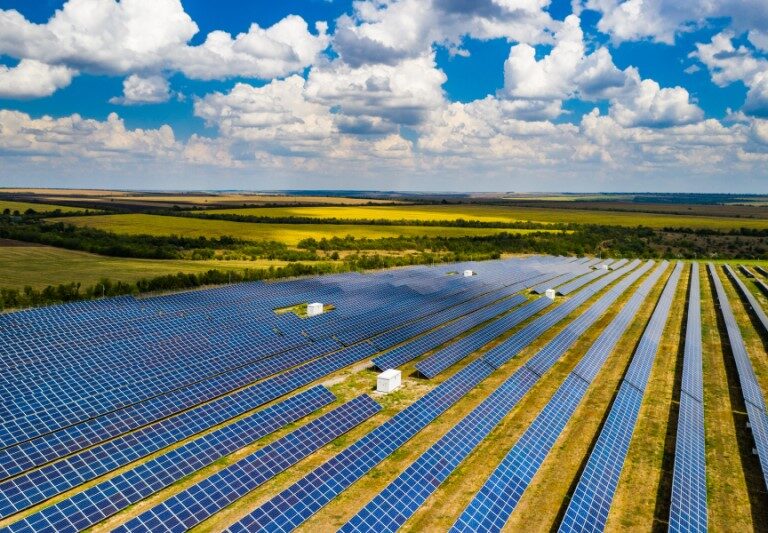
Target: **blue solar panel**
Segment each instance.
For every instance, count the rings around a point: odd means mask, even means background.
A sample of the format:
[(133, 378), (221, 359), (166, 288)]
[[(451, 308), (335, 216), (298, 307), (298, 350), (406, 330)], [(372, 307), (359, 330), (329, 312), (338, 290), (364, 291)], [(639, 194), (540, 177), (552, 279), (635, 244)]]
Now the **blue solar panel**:
[(477, 360), (368, 434), (288, 488), (272, 498), (230, 528), (231, 532), (290, 530), (299, 525), (404, 443), (457, 401), (494, 370), (481, 360)]
[(610, 508), (634, 430), (652, 365), (656, 355), (663, 330), (667, 321), (682, 269), (682, 263), (678, 263), (668, 281), (641, 338), (608, 416), (573, 495), (559, 528), (561, 532), (580, 531), (604, 531)]
[(363, 395), (337, 408), (190, 487), (176, 494), (168, 500), (149, 509), (115, 530), (121, 532), (186, 531), (242, 497), (276, 475), (298, 462), (334, 439), (342, 435), (381, 410), (380, 406), (367, 395)]
[(737, 322), (714, 264), (710, 263), (708, 267), (710, 276), (715, 287), (721, 314), (725, 322), (731, 350), (736, 364), (742, 395), (746, 404), (748, 418), (759, 459), (765, 485), (768, 489), (768, 413), (762, 391), (756, 377)]
[(424, 360), (416, 364), (416, 368), (423, 375), (431, 379), (454, 364), (475, 352), (499, 336), (536, 314), (550, 305), (552, 301), (547, 298), (539, 298), (532, 301), (511, 313), (493, 322), (463, 338), (442, 348)]
[[(492, 474), (454, 525), (452, 531), (457, 532), (482, 531), (500, 531), (506, 522), (557, 439), (581, 401), (591, 382), (633, 320), (638, 310), (667, 267), (667, 263), (662, 263), (639, 287), (617, 315), (600, 335), (534, 421)], [(603, 311), (617, 298), (618, 293), (610, 297), (608, 293), (592, 306)], [(649, 263), (621, 282), (627, 287), (651, 267)]]
[[(134, 469), (92, 487), (84, 492), (87, 502), (85, 506), (72, 505), (72, 499), (63, 501), (45, 510), (46, 516), (68, 516), (75, 511), (86, 516), (102, 516), (104, 512), (91, 511), (97, 501), (99, 510), (109, 507), (113, 513), (151, 494), (228, 454), (334, 401), (334, 395), (321, 385), (210, 433), (145, 463)], [(26, 475), (10, 479), (0, 484), (0, 516), (6, 517), (89, 480), (120, 465), (119, 457), (101, 453), (91, 453), (55, 463)]]
[(768, 335), (768, 317), (757, 299), (741, 280), (731, 266), (726, 264), (724, 266), (725, 270), (729, 277), (736, 285), (743, 298), (745, 299), (748, 306), (756, 316), (762, 328), (763, 334)]
[(559, 305), (553, 310), (535, 320), (495, 347), (484, 354), (483, 359), (493, 366), (498, 368), (511, 359), (533, 340), (541, 336), (550, 328), (562, 320), (605, 287), (632, 270), (638, 265), (640, 261), (634, 261), (628, 265), (601, 278)]

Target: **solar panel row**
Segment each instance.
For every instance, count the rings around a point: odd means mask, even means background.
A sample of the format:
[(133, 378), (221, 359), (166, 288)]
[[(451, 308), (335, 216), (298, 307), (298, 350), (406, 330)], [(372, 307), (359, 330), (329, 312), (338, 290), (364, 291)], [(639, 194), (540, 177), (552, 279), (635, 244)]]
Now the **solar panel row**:
[(768, 269), (765, 268), (760, 266), (754, 266), (755, 270), (765, 277), (768, 277)]
[(490, 342), (552, 304), (551, 300), (547, 298), (539, 298), (530, 302), (511, 313), (493, 322), (463, 338), (442, 348), (424, 360), (416, 364), (417, 370), (423, 375), (429, 378), (433, 378), (454, 364), (475, 352)]
[(737, 322), (714, 264), (709, 263), (708, 268), (711, 279), (715, 287), (721, 315), (725, 323), (729, 340), (731, 351), (735, 360), (742, 394), (747, 410), (748, 419), (760, 462), (765, 485), (768, 489), (768, 413), (761, 389), (756, 377)]
[[(156, 470), (150, 473), (142, 467), (101, 484), (57, 505), (48, 508), (10, 526), (9, 531), (13, 533), (28, 533), (51, 530), (60, 533), (80, 531), (101, 521), (122, 509), (150, 495), (180, 478), (181, 468), (187, 475), (213, 461), (200, 461), (185, 468), (175, 462), (180, 458), (172, 453), (153, 461)], [(343, 405), (259, 451), (256, 456), (262, 460), (256, 465), (265, 469), (260, 473), (268, 478), (298, 461), (299, 456), (291, 456), (291, 452), (307, 454), (359, 424), (380, 410), (380, 406), (368, 396), (364, 395)], [(209, 510), (198, 503), (186, 508), (173, 507), (179, 516), (188, 522), (194, 519), (201, 521)], [(231, 466), (222, 472), (232, 472)], [(186, 461), (195, 460), (191, 455)], [(223, 476), (217, 475), (217, 480), (221, 480)]]
[(451, 340), (465, 332), (493, 318), (510, 310), (526, 301), (525, 297), (518, 295), (511, 298), (472, 313), (457, 320), (397, 347), (390, 351), (376, 357), (373, 361), (377, 368), (384, 370), (397, 367)]
[(522, 348), (541, 335), (554, 325), (574, 311), (605, 287), (635, 268), (641, 262), (636, 260), (624, 267), (601, 278), (562, 303), (545, 315), (541, 316), (507, 339), (484, 354), (483, 359), (494, 367), (498, 368), (518, 354)]
[(562, 286), (557, 289), (557, 294), (565, 296), (568, 295), (596, 279), (606, 274), (609, 270), (595, 270), (568, 283)]
[[(132, 503), (139, 497), (143, 497), (264, 436), (334, 401), (335, 396), (322, 386), (316, 387), (203, 436), (129, 471), (90, 488), (85, 493), (89, 500), (120, 509), (119, 505), (110, 501), (109, 495), (120, 497), (121, 501)], [(0, 517), (6, 517), (68, 490), (125, 464), (126, 459), (117, 454), (100, 453), (79, 456), (73, 460), (66, 460), (0, 483)], [(54, 506), (63, 509), (71, 507), (68, 499)]]
[[(643, 282), (619, 313), (609, 324), (520, 439), (505, 457), (454, 525), (452, 531), (500, 531), (525, 490), (583, 397), (589, 385), (588, 377), (582, 377), (579, 373), (588, 376), (599, 369), (612, 351), (623, 333), (630, 325), (638, 309), (667, 266), (664, 262)], [(638, 272), (632, 274), (632, 283), (648, 270), (652, 264), (647, 264)], [(611, 303), (607, 301), (600, 304), (603, 308)]]
[(724, 268), (729, 277), (736, 285), (743, 298), (745, 299), (747, 304), (758, 320), (761, 325), (763, 334), (768, 335), (768, 317), (757, 299), (741, 280), (731, 266), (726, 264)]
[(90, 445), (95, 445), (104, 441), (104, 433), (115, 437), (88, 452), (136, 458), (161, 449), (173, 443), (263, 405), (330, 373), (372, 355), (377, 351), (369, 344), (364, 343), (327, 355), (256, 384), (156, 423), (145, 426), (137, 431), (123, 435), (139, 423), (136, 419), (120, 418), (95, 431), (74, 426), (64, 434), (60, 432), (0, 452), (3, 473), (25, 471), (32, 465), (42, 464), (62, 457), (72, 451), (78, 451)]
[(381, 407), (368, 396), (364, 395), (326, 414), (190, 487), (178, 493), (164, 502), (144, 512), (114, 531), (126, 532), (186, 531), (221, 510), (279, 473), (285, 470), (329, 442), (345, 433), (379, 411)]
[(674, 533), (707, 532), (707, 492), (703, 392), (701, 311), (699, 270), (698, 263), (693, 263), (691, 273), (681, 389), (669, 519), (669, 530)]
[(634, 353), (628, 370), (623, 380), (595, 446), (592, 451), (560, 525), (560, 532), (583, 531), (600, 531), (604, 530), (615, 491), (634, 430), (650, 373), (683, 267), (682, 263), (678, 263), (670, 276)]
[(596, 321), (608, 308), (645, 270), (641, 269), (626, 278), (602, 297), (569, 326), (552, 342), (517, 371), (486, 399), (424, 453), (348, 522), (341, 531), (396, 531), (424, 502), (436, 489), (514, 407), (552, 365), (557, 361), (588, 327)]

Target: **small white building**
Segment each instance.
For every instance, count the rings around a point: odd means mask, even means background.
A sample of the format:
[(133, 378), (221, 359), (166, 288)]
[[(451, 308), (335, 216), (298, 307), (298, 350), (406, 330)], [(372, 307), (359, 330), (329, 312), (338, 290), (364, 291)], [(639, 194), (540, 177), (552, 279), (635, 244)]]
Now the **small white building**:
[(475, 275), (474, 271), (470, 269), (466, 269), (468, 270), (464, 270), (463, 275), (465, 277), (470, 277), (474, 275)]
[(309, 303), (307, 306), (307, 315), (310, 317), (322, 314), (324, 309), (323, 303), (316, 302), (314, 303)]
[(401, 386), (401, 370), (389, 369), (379, 374), (377, 378), (377, 392), (384, 393), (389, 393), (394, 391)]
[(556, 296), (556, 292), (555, 289), (550, 288), (545, 291), (545, 297), (549, 298), (550, 300), (554, 301)]

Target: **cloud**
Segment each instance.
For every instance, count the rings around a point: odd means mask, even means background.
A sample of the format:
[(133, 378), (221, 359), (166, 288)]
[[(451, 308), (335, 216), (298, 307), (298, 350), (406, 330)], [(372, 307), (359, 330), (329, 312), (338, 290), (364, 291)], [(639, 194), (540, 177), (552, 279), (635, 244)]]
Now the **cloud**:
[(233, 38), (228, 33), (220, 31), (211, 32), (202, 45), (193, 47), (187, 46), (179, 47), (172, 51), (169, 67), (181, 71), (189, 78), (206, 80), (227, 78), (236, 76), (269, 79), (299, 71), (315, 62), (321, 52), (328, 47), (329, 38), (326, 34), (327, 25), (319, 22), (317, 36), (311, 34), (306, 22), (300, 16), (290, 15), (265, 30), (257, 24), (252, 24), (247, 33), (241, 33)]
[(0, 110), (0, 152), (8, 154), (78, 157), (90, 159), (102, 159), (119, 160), (123, 158), (132, 159), (139, 157), (163, 157), (172, 155), (180, 149), (170, 126), (164, 125), (156, 129), (127, 129), (122, 119), (112, 112), (105, 121), (84, 118), (76, 114), (67, 117), (55, 118), (45, 116), (35, 119), (22, 112), (6, 110)]
[(301, 17), (291, 14), (267, 29), (252, 24), (248, 31), (234, 37), (223, 31), (212, 31), (200, 46), (191, 46), (187, 44), (198, 31), (198, 27), (185, 11), (179, 0), (69, 0), (44, 24), (31, 23), (15, 10), (0, 10), (0, 55), (36, 61), (55, 67), (66, 68), (71, 76), (78, 72), (117, 75), (139, 75), (145, 79), (166, 72), (180, 71), (189, 78), (210, 80), (237, 77), (268, 79), (285, 76), (303, 69), (312, 64), (329, 44), (325, 23), (317, 23), (318, 35), (313, 35)]
[(748, 89), (747, 97), (743, 109), (745, 113), (756, 116), (768, 116), (768, 59), (757, 57), (755, 53), (745, 46), (734, 46), (733, 41), (734, 35), (729, 32), (721, 32), (713, 37), (709, 43), (697, 43), (695, 52), (691, 53), (691, 57), (697, 58), (708, 68), (713, 82), (722, 87), (735, 82), (742, 82)]
[(532, 120), (552, 119), (559, 114), (563, 100), (573, 98), (595, 101), (608, 99), (611, 103), (611, 112), (622, 125), (631, 126), (665, 127), (693, 122), (703, 118), (703, 112), (695, 105), (690, 103), (688, 91), (680, 87), (662, 89), (654, 80), (641, 80), (636, 69), (629, 67), (622, 71), (614, 65), (610, 52), (604, 46), (587, 55), (579, 17), (570, 14), (554, 36), (555, 45), (547, 55), (537, 61), (535, 48), (523, 43), (511, 47), (510, 54), (504, 65), (504, 87), (499, 96), (508, 99), (538, 102), (542, 113), (530, 115)]
[(333, 109), (337, 122), (343, 130), (360, 129), (364, 133), (367, 128), (372, 132), (393, 131), (400, 125), (414, 126), (421, 122), (427, 111), (442, 104), (444, 97), (441, 86), (447, 79), (444, 73), (436, 67), (433, 53), (423, 56), (404, 60), (393, 65), (365, 65), (355, 68), (342, 61), (334, 61), (313, 67), (309, 74), (306, 87), (306, 98)]
[(51, 95), (57, 90), (70, 84), (75, 71), (63, 66), (53, 66), (34, 60), (25, 59), (21, 61), (14, 67), (7, 67), (0, 64), (0, 98), (11, 98), (20, 99), (45, 97)]
[(347, 64), (353, 67), (359, 67), (366, 64), (380, 64), (393, 65), (406, 59), (424, 56), (430, 52), (434, 43), (449, 47), (454, 52), (460, 52), (461, 40), (466, 36), (481, 39), (505, 38), (511, 41), (544, 42), (550, 39), (546, 29), (554, 23), (545, 9), (548, 2), (532, 0), (365, 0), (354, 3), (353, 15), (344, 15), (337, 20), (337, 28), (333, 38), (333, 47)]
[(666, 127), (690, 124), (702, 120), (704, 115), (702, 110), (696, 105), (691, 103), (688, 91), (682, 87), (666, 88), (661, 88), (657, 82), (649, 79), (641, 80), (636, 70), (631, 68), (630, 81), (626, 89), (615, 98), (611, 100), (610, 114), (620, 124), (624, 126)]
[(169, 82), (163, 77), (158, 75), (154, 76), (143, 77), (134, 74), (124, 80), (123, 85), (123, 97), (112, 97), (109, 103), (125, 105), (150, 104), (166, 102), (171, 98)]
[(677, 33), (689, 31), (703, 25), (707, 19), (720, 18), (728, 18), (732, 28), (740, 32), (748, 30), (768, 31), (768, 4), (763, 0), (710, 0), (703, 2), (672, 0), (576, 0), (577, 10), (584, 8), (599, 12), (601, 16), (597, 28), (602, 32), (610, 35), (615, 43), (648, 39), (667, 44), (673, 44)]

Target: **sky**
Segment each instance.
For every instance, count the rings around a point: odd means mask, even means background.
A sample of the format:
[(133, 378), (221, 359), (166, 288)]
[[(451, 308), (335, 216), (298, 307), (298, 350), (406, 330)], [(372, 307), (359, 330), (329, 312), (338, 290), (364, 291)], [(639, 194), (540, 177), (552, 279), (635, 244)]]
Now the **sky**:
[(768, 192), (768, 2), (761, 0), (281, 0), (276, 2), (231, 0), (0, 0), (0, 187), (19, 186), (223, 190), (338, 189), (436, 191), (583, 191)]

